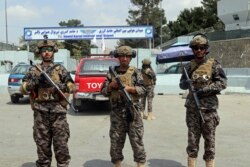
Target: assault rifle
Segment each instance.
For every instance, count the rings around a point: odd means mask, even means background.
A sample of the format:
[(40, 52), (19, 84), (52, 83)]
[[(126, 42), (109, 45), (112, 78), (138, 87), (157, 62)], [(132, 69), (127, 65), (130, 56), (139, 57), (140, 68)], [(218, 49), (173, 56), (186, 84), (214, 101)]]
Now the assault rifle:
[(32, 65), (35, 66), (41, 74), (39, 75), (43, 75), (45, 78), (51, 85), (59, 94), (69, 105), (74, 112), (78, 112), (77, 111), (74, 107), (69, 101), (67, 97), (65, 95), (60, 89), (57, 84), (54, 83), (54, 82), (45, 71), (44, 71), (37, 65), (36, 64), (34, 65), (33, 64), (32, 60), (30, 60), (30, 65)]
[(120, 91), (121, 91), (122, 95), (125, 100), (126, 104), (125, 102), (126, 107), (129, 111), (128, 116), (128, 122), (133, 122), (134, 118), (134, 112), (137, 111), (137, 110), (133, 104), (133, 102), (129, 94), (126, 90), (125, 87), (117, 74), (111, 66), (110, 65), (109, 70), (110, 74), (114, 76), (117, 83)]
[[(196, 106), (201, 117), (203, 123), (205, 123), (205, 121), (201, 111), (201, 106), (200, 101), (196, 92), (191, 82), (189, 82), (189, 90), (192, 94), (195, 101)], [(189, 76), (185, 67), (183, 67), (184, 73), (187, 80), (190, 80)]]

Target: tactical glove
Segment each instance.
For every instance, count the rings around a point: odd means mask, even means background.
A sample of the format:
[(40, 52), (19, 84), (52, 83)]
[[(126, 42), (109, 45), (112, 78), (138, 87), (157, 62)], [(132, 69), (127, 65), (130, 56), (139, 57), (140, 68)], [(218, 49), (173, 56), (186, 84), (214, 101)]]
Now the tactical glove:
[(187, 89), (188, 89), (191, 84), (192, 86), (192, 80), (191, 79), (187, 79), (182, 81), (182, 86)]
[(47, 84), (48, 82), (44, 75), (43, 74), (39, 74), (41, 75), (37, 77), (38, 80), (40, 84)]
[(184, 80), (184, 83), (188, 85), (191, 85), (192, 84), (192, 80), (191, 79), (188, 79)]
[(67, 87), (68, 93), (72, 93), (75, 92), (75, 88), (76, 90), (74, 83), (70, 82), (67, 82), (66, 86), (67, 84)]

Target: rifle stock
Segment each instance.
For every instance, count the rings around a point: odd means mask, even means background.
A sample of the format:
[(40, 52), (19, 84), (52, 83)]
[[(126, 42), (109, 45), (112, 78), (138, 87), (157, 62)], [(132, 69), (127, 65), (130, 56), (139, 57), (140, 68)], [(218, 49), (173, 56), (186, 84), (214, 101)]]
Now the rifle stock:
[[(194, 89), (194, 88), (191, 82), (189, 82), (189, 90), (192, 94), (195, 101), (196, 106), (201, 117), (203, 123), (205, 123), (205, 121), (201, 111), (201, 106), (200, 101), (196, 92)], [(187, 80), (190, 80), (189, 76), (185, 67), (183, 67), (184, 73)]]
[(113, 75), (118, 85), (120, 92), (121, 90), (122, 95), (126, 102), (126, 105), (129, 111), (130, 111), (129, 114), (131, 118), (131, 119), (128, 120), (128, 122), (133, 122), (134, 118), (134, 111), (136, 111), (136, 109), (134, 105), (133, 106), (133, 102), (129, 94), (126, 90), (125, 87), (117, 74), (111, 66), (110, 65), (109, 70), (110, 74)]
[(41, 76), (42, 74), (51, 85), (52, 86), (54, 87), (57, 92), (58, 92), (61, 97), (63, 97), (63, 98), (69, 105), (71, 109), (75, 112), (77, 112), (77, 111), (74, 107), (69, 101), (67, 97), (65, 95), (60, 89), (57, 84), (55, 84), (53, 80), (49, 77), (47, 73), (41, 69), (38, 65), (34, 64), (36, 65), (33, 65), (33, 63), (30, 59), (30, 65), (32, 65), (36, 67), (38, 70), (39, 71), (41, 72)]

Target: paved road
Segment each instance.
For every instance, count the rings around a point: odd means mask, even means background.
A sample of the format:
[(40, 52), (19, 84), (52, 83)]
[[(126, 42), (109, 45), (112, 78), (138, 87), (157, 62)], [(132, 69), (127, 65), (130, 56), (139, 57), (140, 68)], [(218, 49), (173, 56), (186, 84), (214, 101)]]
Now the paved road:
[[(144, 121), (145, 129), (144, 141), (147, 154), (147, 167), (182, 167), (186, 166), (186, 154), (185, 149), (187, 141), (187, 129), (184, 121), (185, 117), (184, 99), (177, 95), (157, 95), (154, 100), (154, 110), (157, 120), (151, 121)], [(69, 167), (111, 167), (109, 152), (109, 137), (108, 133), (109, 129), (109, 106), (106, 104), (86, 104), (85, 111), (77, 115), (71, 112), (68, 115), (68, 121), (70, 125), (71, 135), (69, 142), (70, 151), (72, 159)], [(250, 161), (249, 157), (250, 153), (250, 146), (249, 142), (250, 136), (250, 112), (249, 95), (219, 95), (220, 103), (219, 113), (221, 117), (221, 123), (217, 130), (216, 153), (216, 166), (221, 167), (249, 167)], [(35, 167), (35, 161), (37, 157), (36, 152), (35, 144), (32, 137), (33, 114), (27, 101), (22, 101), (21, 104), (11, 104), (8, 95), (0, 95), (0, 167)], [(129, 141), (127, 139), (124, 151), (125, 158), (124, 163), (124, 167), (131, 167), (135, 166)], [(203, 140), (201, 140), (201, 148), (198, 159), (198, 166), (206, 166), (202, 160), (203, 146)], [(51, 166), (56, 167), (55, 158)]]

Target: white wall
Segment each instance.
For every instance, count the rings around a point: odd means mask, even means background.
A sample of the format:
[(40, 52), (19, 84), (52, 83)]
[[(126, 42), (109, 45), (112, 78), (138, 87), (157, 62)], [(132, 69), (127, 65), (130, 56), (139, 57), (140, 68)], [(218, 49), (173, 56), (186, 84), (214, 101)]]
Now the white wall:
[[(19, 63), (21, 62), (28, 63), (29, 63), (29, 60), (34, 60), (34, 56), (33, 53), (31, 53), (27, 51), (0, 51), (0, 62), (3, 61), (9, 61), (13, 62), (12, 68), (13, 67)], [(0, 63), (0, 73), (8, 73), (11, 69), (10, 65), (9, 64), (1, 65)]]
[[(0, 51), (0, 62), (6, 61), (10, 61), (13, 62), (12, 68), (13, 67), (19, 63), (21, 62), (28, 63), (29, 65), (29, 60), (31, 60), (35, 62), (36, 63), (41, 61), (39, 60), (34, 61), (34, 55), (32, 52), (24, 51)], [(75, 59), (70, 58), (70, 53), (68, 50), (64, 49), (58, 49), (60, 50), (56, 53), (55, 54), (54, 60), (57, 61), (62, 61), (69, 72), (70, 71), (76, 70), (77, 62)], [(0, 64), (0, 73), (7, 73), (11, 70), (11, 66), (9, 64), (1, 65), (1, 62)]]
[(77, 61), (76, 60), (71, 58), (70, 56), (70, 52), (68, 50), (64, 49), (58, 49), (60, 50), (56, 53), (55, 53), (54, 57), (54, 61), (63, 62), (63, 64), (68, 71), (72, 71), (76, 70), (77, 65)]
[[(250, 13), (250, 2), (247, 0), (221, 0), (217, 2), (217, 13), (218, 17), (222, 20), (225, 25), (225, 29), (226, 31), (230, 30), (243, 29), (249, 29), (250, 27), (250, 19), (249, 21)], [(239, 17), (239, 20), (234, 20), (233, 15), (235, 15), (236, 13)]]

